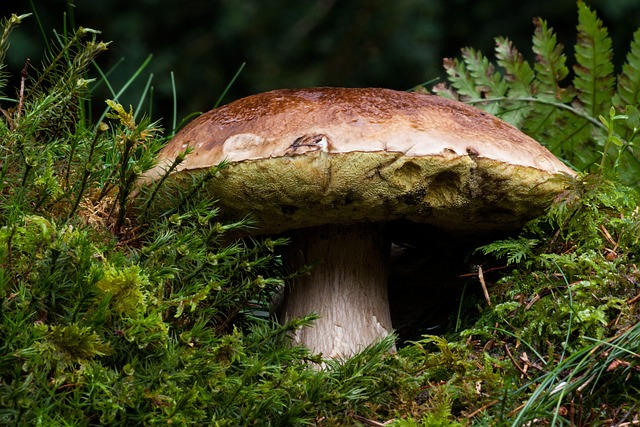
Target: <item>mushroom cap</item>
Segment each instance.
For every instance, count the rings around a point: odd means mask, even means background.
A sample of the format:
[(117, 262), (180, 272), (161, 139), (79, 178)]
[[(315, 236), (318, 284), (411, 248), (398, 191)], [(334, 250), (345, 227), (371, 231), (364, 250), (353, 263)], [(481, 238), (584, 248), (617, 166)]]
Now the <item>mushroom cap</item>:
[(543, 211), (553, 197), (564, 189), (566, 180), (555, 178), (574, 173), (537, 142), (510, 125), (485, 112), (462, 103), (431, 95), (373, 88), (313, 88), (273, 91), (244, 98), (203, 114), (183, 128), (160, 152), (158, 165), (144, 176), (145, 181), (157, 179), (188, 145), (193, 150), (173, 173), (169, 181), (176, 192), (193, 182), (193, 177), (226, 160), (228, 165), (204, 187), (204, 196), (217, 200), (224, 217), (239, 219), (251, 214), (260, 233), (278, 233), (286, 230), (320, 225), (405, 220), (466, 233), (517, 228)]

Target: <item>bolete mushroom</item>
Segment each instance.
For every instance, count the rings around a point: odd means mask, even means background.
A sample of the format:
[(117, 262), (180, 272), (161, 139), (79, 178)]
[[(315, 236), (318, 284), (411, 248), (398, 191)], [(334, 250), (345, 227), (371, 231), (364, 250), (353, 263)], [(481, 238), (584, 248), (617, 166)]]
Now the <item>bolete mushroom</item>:
[(288, 232), (292, 240), (284, 260), (289, 266), (314, 265), (309, 275), (298, 278), (286, 291), (283, 314), (287, 319), (316, 312), (320, 317), (313, 326), (297, 332), (295, 340), (328, 357), (348, 357), (392, 331), (386, 288), (391, 226), (396, 223), (413, 224), (416, 230), (424, 225), (463, 235), (518, 229), (530, 218), (539, 215), (565, 186), (557, 176), (573, 172), (536, 141), (492, 115), (462, 103), (430, 95), (382, 89), (313, 88), (296, 90), (278, 90), (244, 98), (199, 116), (178, 133), (160, 153), (158, 166), (145, 175), (147, 180), (156, 179), (187, 146), (194, 149), (169, 178), (179, 187), (193, 182), (192, 177), (223, 161), (229, 162), (218, 177), (209, 181), (203, 192), (217, 201), (223, 217), (239, 219), (249, 215), (256, 221), (256, 232), (266, 235)]

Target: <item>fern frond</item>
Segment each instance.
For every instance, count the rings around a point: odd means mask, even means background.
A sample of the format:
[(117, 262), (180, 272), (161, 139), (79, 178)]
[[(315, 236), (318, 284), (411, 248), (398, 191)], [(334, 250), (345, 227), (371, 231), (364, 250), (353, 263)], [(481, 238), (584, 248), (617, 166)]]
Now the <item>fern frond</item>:
[(531, 99), (537, 90), (536, 87), (535, 72), (529, 63), (523, 59), (523, 56), (508, 38), (498, 37), (495, 40), (496, 45), (495, 50), (496, 62), (504, 71), (504, 80), (508, 87), (507, 98), (515, 101), (509, 104), (501, 114), (501, 118), (506, 121), (517, 127), (521, 127), (525, 121), (529, 113), (525, 99)]
[(634, 33), (632, 42), (624, 64), (622, 68), (622, 73), (618, 76), (617, 87), (617, 91), (614, 97), (614, 105), (620, 109), (624, 108), (628, 105), (636, 106), (640, 104), (640, 29)]
[[(449, 81), (455, 92), (443, 85), (434, 86), (434, 92), (446, 97), (466, 101), (480, 101), (484, 99), (489, 99), (503, 97), (509, 89), (500, 72), (496, 71), (495, 66), (480, 52), (470, 48), (463, 48), (462, 53), (462, 61), (455, 59), (445, 59), (443, 62)], [(499, 114), (501, 106), (497, 103), (489, 102), (482, 108), (493, 114)]]
[[(507, 91), (507, 85), (500, 73), (496, 71), (494, 65), (479, 51), (469, 48), (462, 49), (462, 55), (470, 75), (474, 79), (476, 88), (482, 99), (501, 97), (505, 95)], [(501, 107), (499, 103), (488, 103), (485, 108), (487, 112), (497, 115), (501, 113)]]
[(578, 34), (575, 49), (576, 64), (574, 68), (575, 76), (573, 83), (578, 92), (578, 98), (588, 113), (593, 117), (597, 117), (602, 111), (607, 111), (611, 104), (615, 79), (613, 72), (612, 53), (612, 43), (607, 30), (595, 13), (581, 1), (578, 5)]
[(535, 73), (530, 64), (524, 60), (522, 55), (508, 38), (498, 37), (494, 40), (496, 41), (495, 54), (498, 65), (504, 69), (505, 73), (505, 79), (509, 85), (508, 93), (510, 97), (525, 97), (532, 96), (536, 90), (535, 79)]
[(494, 241), (477, 249), (485, 255), (492, 255), (498, 258), (507, 258), (507, 265), (518, 264), (534, 255), (535, 248), (539, 245), (540, 241), (537, 239), (531, 239), (523, 237)]
[(507, 90), (507, 86), (500, 73), (496, 72), (494, 65), (479, 51), (469, 48), (463, 48), (462, 55), (470, 75), (474, 78), (477, 88), (484, 97), (490, 96), (494, 97), (503, 96)]
[(480, 94), (476, 87), (475, 83), (471, 78), (469, 73), (466, 68), (465, 63), (461, 62), (457, 59), (444, 58), (443, 65), (448, 76), (448, 80), (453, 88), (454, 88), (456, 92), (446, 89), (446, 85), (437, 85), (434, 88), (434, 92), (444, 96), (459, 100), (466, 99), (481, 99)]
[[(626, 183), (640, 183), (640, 155), (635, 146), (640, 137), (640, 30), (636, 31), (628, 54), (617, 83), (613, 64), (612, 42), (598, 15), (580, 0), (578, 4), (578, 30), (574, 59), (569, 69), (567, 57), (553, 29), (541, 18), (534, 19), (534, 33), (531, 46), (536, 58), (532, 64), (524, 60), (522, 55), (508, 38), (496, 37), (495, 58), (493, 62), (471, 48), (462, 49), (462, 59), (446, 59), (445, 64), (450, 86), (444, 83), (439, 84), (432, 90), (438, 94), (474, 105), (496, 115), (519, 128), (578, 170), (585, 171), (601, 164), (607, 141), (614, 139), (620, 142), (605, 155), (614, 156), (614, 172)], [(609, 110), (613, 105), (624, 117), (610, 138), (604, 123), (598, 120), (601, 115)]]
[(566, 88), (561, 88), (561, 82), (567, 77), (569, 70), (566, 64), (566, 57), (563, 53), (564, 45), (557, 43), (557, 38), (552, 28), (548, 27), (546, 21), (537, 17), (534, 21), (535, 30), (532, 41), (533, 43), (532, 49), (536, 56), (536, 60), (534, 67), (537, 76), (539, 96), (549, 98), (549, 96), (557, 101), (568, 102), (572, 99), (573, 95), (571, 91)]

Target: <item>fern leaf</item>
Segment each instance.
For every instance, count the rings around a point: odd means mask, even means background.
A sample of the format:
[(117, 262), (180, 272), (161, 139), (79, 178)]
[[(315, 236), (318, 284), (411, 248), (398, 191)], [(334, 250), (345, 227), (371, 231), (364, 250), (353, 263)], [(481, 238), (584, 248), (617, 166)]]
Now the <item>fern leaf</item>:
[[(502, 97), (506, 94), (507, 86), (500, 73), (496, 72), (494, 65), (480, 52), (471, 48), (462, 48), (462, 56), (471, 77), (474, 81), (477, 91), (482, 99)], [(479, 106), (488, 112), (495, 115), (499, 115), (501, 111), (501, 105), (496, 102), (490, 102)]]
[(496, 72), (494, 65), (480, 52), (471, 48), (463, 48), (462, 55), (471, 76), (475, 81), (478, 88), (483, 98), (489, 97), (499, 97), (504, 96), (507, 90), (507, 86), (500, 73)]
[[(444, 58), (443, 65), (448, 76), (448, 80), (453, 88), (456, 90), (458, 99), (480, 99), (480, 92), (476, 87), (467, 70), (464, 62), (461, 62), (457, 59)], [(445, 91), (441, 89), (436, 91), (436, 93), (442, 93)]]
[[(637, 107), (640, 103), (640, 29), (636, 32), (617, 84), (612, 61), (612, 43), (607, 30), (597, 16), (582, 0), (578, 0), (578, 35), (575, 47), (575, 65), (572, 65), (573, 77), (569, 80), (570, 70), (562, 44), (558, 43), (554, 30), (541, 18), (533, 19), (535, 29), (532, 42), (535, 59), (532, 65), (525, 60), (508, 38), (496, 38), (495, 63), (470, 48), (462, 49), (462, 59), (449, 59), (445, 61), (450, 87), (443, 83), (434, 88), (435, 93), (472, 104), (489, 111), (521, 129), (577, 169), (586, 171), (601, 159), (606, 138), (605, 129), (597, 118), (613, 105), (627, 117), (615, 138), (623, 138), (626, 144), (621, 150), (620, 160), (615, 167), (625, 182), (637, 182), (640, 175), (640, 158), (634, 148), (636, 138), (640, 140), (640, 114)], [(502, 75), (496, 72), (497, 67), (503, 70)]]
[(595, 13), (581, 1), (578, 5), (578, 34), (575, 49), (576, 58), (574, 85), (578, 92), (578, 98), (584, 106), (586, 112), (595, 118), (610, 107), (611, 100), (613, 93), (615, 78), (613, 73), (612, 52), (612, 43), (607, 30)]
[(507, 257), (507, 265), (517, 264), (533, 256), (535, 248), (539, 245), (539, 239), (530, 239), (523, 237), (519, 237), (517, 238), (511, 238), (503, 240), (499, 240), (479, 248), (479, 251), (486, 255), (492, 255), (498, 258), (502, 258)]
[(563, 102), (569, 102), (572, 97), (571, 91), (561, 88), (560, 83), (567, 77), (569, 70), (566, 64), (566, 57), (563, 53), (564, 45), (557, 43), (557, 38), (552, 28), (550, 28), (544, 20), (537, 18), (534, 22), (535, 29), (533, 39), (533, 45), (532, 49), (536, 56), (536, 60), (534, 67), (537, 77), (539, 83), (538, 88), (540, 96), (551, 95), (551, 99)]
[(558, 41), (553, 29), (548, 27), (545, 20), (538, 18), (533, 21), (535, 28), (533, 36), (533, 51), (536, 55), (536, 62), (534, 66), (539, 82), (539, 89), (541, 94), (552, 94), (554, 99), (566, 101), (566, 96), (561, 96), (563, 91), (560, 87), (560, 82), (566, 78), (569, 73), (566, 63), (568, 58), (562, 53), (564, 47)]
[(592, 129), (586, 120), (576, 118), (576, 116), (569, 112), (551, 105), (539, 105), (532, 109), (523, 126), (523, 131), (543, 144), (556, 155), (564, 159), (579, 170), (583, 170), (598, 160), (598, 149), (590, 135)]
[(614, 97), (614, 105), (620, 109), (624, 108), (628, 105), (637, 106), (640, 102), (640, 28), (634, 34), (630, 49), (626, 57), (626, 61), (622, 68), (622, 72), (618, 77), (617, 88), (617, 92)]
[[(526, 98), (533, 97), (536, 91), (535, 73), (530, 64), (524, 60), (522, 55), (508, 38), (498, 37), (495, 40), (496, 45), (495, 50), (496, 64), (504, 69), (504, 80), (508, 86), (507, 97), (511, 99)], [(519, 128), (522, 126), (531, 110), (531, 105), (522, 101), (505, 101), (505, 108), (501, 115), (502, 119)]]
[(450, 99), (460, 101), (460, 96), (457, 90), (448, 85), (444, 82), (440, 82), (435, 85), (431, 90), (435, 94)]
[[(640, 28), (634, 34), (626, 60), (622, 67), (622, 71), (617, 80), (617, 90), (612, 101), (613, 105), (626, 114), (628, 119), (623, 122), (624, 130), (620, 129), (621, 136), (630, 143), (637, 143), (637, 139), (639, 135), (638, 130), (640, 127), (640, 113), (638, 109), (640, 106)], [(638, 183), (638, 171), (640, 171), (640, 156), (632, 150), (627, 150), (624, 160), (631, 164), (630, 170), (631, 170), (629, 182)]]
[(535, 74), (530, 64), (524, 60), (522, 55), (508, 38), (498, 37), (494, 40), (496, 41), (495, 54), (498, 65), (504, 69), (505, 73), (505, 79), (508, 83), (509, 89), (509, 97), (520, 97), (531, 96), (535, 93), (535, 88), (534, 84)]

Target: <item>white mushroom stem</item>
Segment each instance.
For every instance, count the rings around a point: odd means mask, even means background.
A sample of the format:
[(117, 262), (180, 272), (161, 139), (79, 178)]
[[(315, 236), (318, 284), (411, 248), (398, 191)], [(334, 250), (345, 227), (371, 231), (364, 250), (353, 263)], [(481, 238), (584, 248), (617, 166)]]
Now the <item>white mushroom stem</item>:
[(388, 335), (392, 329), (387, 292), (388, 263), (390, 246), (381, 226), (376, 224), (361, 224), (350, 226), (326, 226), (296, 231), (285, 255), (285, 263), (297, 270), (304, 264), (313, 266), (309, 275), (300, 276), (286, 289), (283, 309), (284, 319), (298, 318), (315, 312), (321, 317), (311, 326), (298, 331), (294, 338), (295, 342), (306, 346), (316, 353), (322, 353), (324, 357), (339, 358), (350, 357), (368, 345), (378, 341)]

